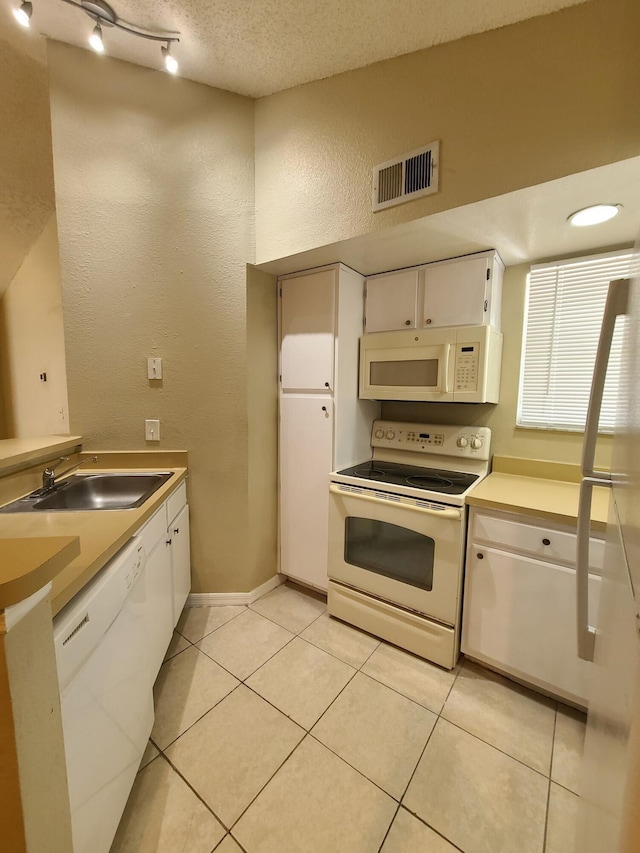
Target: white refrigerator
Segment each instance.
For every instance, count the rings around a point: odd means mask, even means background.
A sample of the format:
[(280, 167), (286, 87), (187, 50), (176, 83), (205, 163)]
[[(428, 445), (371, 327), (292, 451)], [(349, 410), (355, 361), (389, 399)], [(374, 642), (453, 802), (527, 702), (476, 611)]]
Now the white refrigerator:
[[(610, 284), (595, 370), (585, 437), (578, 531), (577, 590), (578, 644), (580, 657), (594, 661), (592, 691), (589, 705), (583, 767), (581, 808), (575, 850), (581, 853), (638, 853), (640, 849), (640, 382), (640, 281), (636, 267), (632, 278)], [(602, 394), (613, 328), (616, 323), (623, 326), (623, 360), (616, 429), (614, 437), (611, 473), (593, 471), (593, 462)], [(588, 625), (587, 579), (590, 499), (594, 485), (609, 487), (611, 491), (604, 571), (597, 625)]]

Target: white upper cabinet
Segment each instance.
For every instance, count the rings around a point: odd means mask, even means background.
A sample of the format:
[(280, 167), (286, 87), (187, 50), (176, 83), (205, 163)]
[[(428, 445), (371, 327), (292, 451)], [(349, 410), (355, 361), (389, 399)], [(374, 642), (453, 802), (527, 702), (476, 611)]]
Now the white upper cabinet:
[(429, 265), (424, 268), (424, 307), (421, 325), (426, 326), (449, 326), (495, 324), (490, 322), (493, 290), (491, 259), (484, 256)]
[(365, 333), (408, 328), (423, 328), (474, 325), (491, 325), (500, 331), (502, 285), (505, 266), (496, 252), (492, 250), (470, 256), (436, 262), (418, 267), (377, 275), (366, 279)]
[(281, 280), (282, 297), (281, 302), (281, 386), (283, 392), (315, 390), (331, 393), (334, 370), (334, 341), (336, 321), (336, 269), (329, 269), (310, 273), (306, 276)]
[(409, 269), (369, 278), (366, 282), (366, 305), (365, 332), (374, 332), (405, 328), (415, 328), (418, 314), (418, 296), (420, 272), (416, 269)]

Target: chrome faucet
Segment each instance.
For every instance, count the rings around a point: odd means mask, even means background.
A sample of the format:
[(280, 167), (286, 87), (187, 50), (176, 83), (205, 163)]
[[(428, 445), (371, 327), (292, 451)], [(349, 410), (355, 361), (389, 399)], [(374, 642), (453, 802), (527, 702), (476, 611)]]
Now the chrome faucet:
[(56, 468), (63, 462), (68, 461), (70, 457), (63, 457), (65, 456), (59, 458), (58, 462), (53, 467), (45, 469), (42, 476), (42, 488), (47, 491), (53, 488), (59, 478), (68, 474), (85, 464), (89, 462), (97, 463), (98, 459), (98, 456), (93, 456), (83, 460), (57, 475), (55, 473)]

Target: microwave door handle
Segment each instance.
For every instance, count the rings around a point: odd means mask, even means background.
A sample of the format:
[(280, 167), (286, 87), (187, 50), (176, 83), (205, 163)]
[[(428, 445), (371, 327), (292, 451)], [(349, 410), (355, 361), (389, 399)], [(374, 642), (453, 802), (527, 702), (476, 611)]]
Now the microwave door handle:
[(391, 505), (418, 512), (422, 514), (429, 515), (442, 519), (447, 519), (460, 520), (462, 516), (461, 510), (453, 508), (448, 508), (441, 510), (436, 510), (414, 505), (401, 503), (391, 500), (387, 500), (366, 494), (343, 491), (338, 485), (330, 484), (330, 492), (343, 497), (353, 497), (358, 500), (368, 501), (380, 505)]
[(443, 348), (444, 350), (444, 356), (442, 360), (444, 365), (444, 372), (443, 383), (441, 389), (441, 393), (447, 393), (450, 391), (449, 384), (449, 361), (451, 357), (452, 348), (449, 344), (445, 344)]
[(585, 429), (582, 458), (582, 479), (580, 485), (577, 526), (576, 577), (576, 611), (578, 656), (585, 661), (593, 661), (596, 632), (594, 627), (589, 625), (588, 595), (590, 527), (593, 486), (613, 487), (610, 473), (594, 471), (595, 453), (603, 394), (615, 326), (616, 318), (627, 313), (629, 283), (627, 279), (610, 282), (597, 351)]

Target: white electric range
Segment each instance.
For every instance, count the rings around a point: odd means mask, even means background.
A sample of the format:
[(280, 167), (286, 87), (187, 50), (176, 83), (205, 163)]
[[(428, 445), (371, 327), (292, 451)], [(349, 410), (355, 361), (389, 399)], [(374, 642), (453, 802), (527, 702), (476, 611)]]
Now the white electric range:
[(490, 432), (489, 428), (375, 421), (372, 430), (373, 459), (330, 474), (328, 613), (449, 669), (455, 665), (459, 654), (460, 620), (466, 525), (465, 497), (490, 471)]

